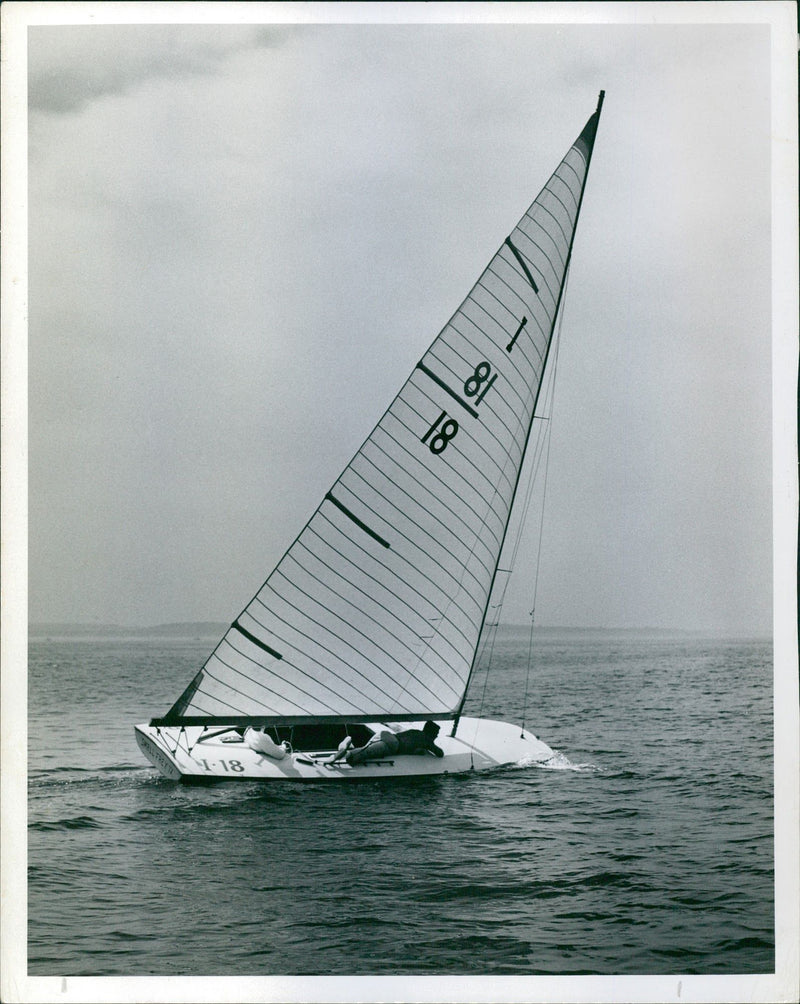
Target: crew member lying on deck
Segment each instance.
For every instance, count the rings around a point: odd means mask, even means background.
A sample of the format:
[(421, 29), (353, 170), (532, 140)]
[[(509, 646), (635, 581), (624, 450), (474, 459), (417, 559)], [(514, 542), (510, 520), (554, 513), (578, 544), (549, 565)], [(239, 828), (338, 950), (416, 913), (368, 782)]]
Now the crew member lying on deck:
[(369, 760), (378, 759), (392, 755), (423, 755), (429, 752), (438, 757), (444, 757), (444, 751), (433, 742), (440, 730), (438, 725), (432, 721), (427, 721), (422, 730), (410, 729), (395, 733), (385, 730), (375, 734), (366, 745), (360, 748), (351, 749), (352, 741), (349, 736), (340, 745), (335, 755), (327, 762), (334, 763), (344, 758), (349, 765), (357, 765)]

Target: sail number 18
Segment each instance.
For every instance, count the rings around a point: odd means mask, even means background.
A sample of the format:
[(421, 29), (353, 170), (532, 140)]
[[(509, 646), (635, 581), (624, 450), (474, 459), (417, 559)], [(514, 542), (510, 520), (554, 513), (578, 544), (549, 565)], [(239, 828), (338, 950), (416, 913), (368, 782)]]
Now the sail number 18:
[(422, 444), (428, 443), (430, 451), (435, 454), (440, 454), (457, 433), (459, 426), (456, 420), (448, 417), (446, 411), (442, 410), (438, 417), (421, 439)]
[[(460, 426), (456, 420), (448, 416), (447, 411), (443, 410), (421, 439), (421, 443), (428, 445), (432, 453), (437, 455), (443, 452), (458, 432)], [(492, 372), (490, 363), (484, 360), (479, 363), (463, 385), (464, 398), (474, 398), (474, 405), (479, 405), (495, 381), (498, 374)], [(456, 393), (436, 378), (434, 378), (476, 418), (478, 413)]]
[[(496, 379), (497, 375), (495, 372), (490, 378), (491, 367), (488, 361), (483, 361), (477, 365), (473, 374), (464, 382), (464, 394), (468, 397), (475, 397), (475, 404), (480, 404), (485, 395)], [(484, 384), (483, 389), (480, 387)]]

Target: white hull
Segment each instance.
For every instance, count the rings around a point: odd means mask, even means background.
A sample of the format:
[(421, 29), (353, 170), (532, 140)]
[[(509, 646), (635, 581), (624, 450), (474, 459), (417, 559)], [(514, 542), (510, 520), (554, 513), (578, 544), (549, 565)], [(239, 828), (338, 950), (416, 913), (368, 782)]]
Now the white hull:
[[(282, 759), (276, 759), (253, 749), (244, 742), (227, 742), (218, 729), (208, 731), (198, 727), (156, 727), (144, 724), (135, 726), (136, 739), (144, 755), (166, 778), (188, 782), (231, 780), (267, 780), (330, 781), (435, 775), (483, 770), (521, 763), (543, 762), (553, 756), (553, 751), (529, 732), (515, 725), (486, 719), (461, 718), (455, 738), (450, 736), (451, 722), (441, 722), (441, 731), (436, 741), (445, 754), (441, 758), (430, 755), (394, 755), (352, 766), (343, 761), (332, 764), (325, 762), (336, 751), (328, 750), (291, 752)], [(370, 727), (377, 731), (388, 727), (377, 724)], [(408, 723), (405, 727), (421, 727), (421, 723)]]

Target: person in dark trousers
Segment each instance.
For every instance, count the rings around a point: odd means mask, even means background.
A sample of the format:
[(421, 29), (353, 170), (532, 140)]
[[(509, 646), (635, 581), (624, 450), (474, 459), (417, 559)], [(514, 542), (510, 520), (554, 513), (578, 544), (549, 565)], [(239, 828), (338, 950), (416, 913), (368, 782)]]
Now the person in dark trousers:
[(336, 763), (344, 758), (349, 765), (357, 765), (369, 760), (378, 759), (392, 755), (422, 755), (429, 753), (442, 758), (445, 752), (434, 742), (440, 730), (438, 725), (432, 721), (426, 721), (422, 729), (409, 729), (395, 733), (385, 730), (375, 734), (366, 745), (360, 748), (352, 749), (352, 741), (348, 735), (328, 763)]

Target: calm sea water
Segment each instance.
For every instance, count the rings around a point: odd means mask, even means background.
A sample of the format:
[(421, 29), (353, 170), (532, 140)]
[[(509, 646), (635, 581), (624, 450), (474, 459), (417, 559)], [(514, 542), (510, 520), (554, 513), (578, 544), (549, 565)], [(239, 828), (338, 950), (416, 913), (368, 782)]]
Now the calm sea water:
[[(210, 640), (34, 639), (29, 648), (29, 975), (508, 974), (764, 973), (774, 971), (771, 645), (767, 642), (542, 632), (530, 685), (527, 727), (560, 753), (548, 767), (507, 768), (493, 773), (354, 785), (274, 785), (252, 782), (193, 788), (162, 780), (137, 750), (131, 726), (167, 709), (209, 650)], [(519, 721), (525, 687), (527, 634), (508, 629), (497, 643), (488, 685), (478, 678), (468, 712)]]

